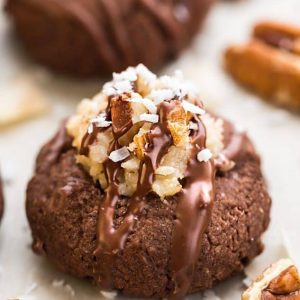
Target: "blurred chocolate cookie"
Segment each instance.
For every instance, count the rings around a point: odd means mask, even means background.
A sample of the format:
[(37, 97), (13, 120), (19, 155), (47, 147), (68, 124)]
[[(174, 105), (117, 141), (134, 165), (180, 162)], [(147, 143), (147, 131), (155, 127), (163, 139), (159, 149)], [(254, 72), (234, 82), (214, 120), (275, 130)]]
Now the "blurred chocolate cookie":
[(239, 83), (245, 87), (261, 96), (269, 102), (280, 106), (285, 107), (294, 112), (300, 112), (300, 72), (299, 68), (300, 56), (300, 27), (292, 25), (269, 21), (267, 22), (261, 22), (255, 25), (253, 29), (252, 37), (249, 42), (243, 45), (234, 45), (229, 47), (224, 54), (225, 67), (229, 74)]
[(213, 0), (85, 0), (6, 0), (6, 11), (12, 17), (15, 27), (27, 50), (36, 60), (60, 72), (83, 76), (96, 75), (104, 75), (113, 71), (118, 71), (130, 65), (135, 65), (141, 62), (151, 67), (158, 66), (173, 58), (187, 46), (195, 35), (205, 18)]

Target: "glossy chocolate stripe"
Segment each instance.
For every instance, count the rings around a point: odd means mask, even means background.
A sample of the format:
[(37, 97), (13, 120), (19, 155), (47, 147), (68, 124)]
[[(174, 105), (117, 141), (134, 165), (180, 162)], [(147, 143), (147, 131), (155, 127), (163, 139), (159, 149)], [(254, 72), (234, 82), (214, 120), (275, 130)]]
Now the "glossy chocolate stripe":
[(196, 131), (192, 141), (193, 147), (191, 157), (185, 177), (186, 181), (182, 191), (181, 191), (176, 211), (176, 216), (171, 253), (171, 270), (172, 280), (174, 284), (174, 290), (169, 299), (183, 299), (190, 287), (194, 272), (195, 266), (200, 254), (203, 235), (207, 228), (210, 221), (211, 214), (214, 197), (214, 189), (215, 167), (213, 160), (200, 163), (197, 159), (198, 152), (205, 148), (206, 138), (206, 130), (199, 118), (195, 118), (198, 124), (198, 131)]
[[(123, 171), (120, 162), (116, 163), (108, 159), (104, 164), (104, 169), (106, 173), (106, 177), (108, 182), (108, 187), (99, 208), (99, 213), (97, 235), (97, 248), (94, 253), (101, 265), (98, 270), (95, 270), (101, 280), (101, 287), (106, 290), (113, 289), (112, 271), (114, 267), (117, 254), (123, 249), (128, 236), (133, 228), (137, 217), (141, 211), (146, 205), (146, 196), (152, 190), (152, 186), (154, 179), (154, 174), (161, 158), (167, 151), (171, 143), (171, 137), (167, 125), (167, 117), (168, 110), (172, 109), (173, 105), (169, 104), (161, 104), (160, 109), (162, 124), (154, 124), (147, 137), (148, 141), (145, 151), (145, 156), (144, 161), (140, 164), (138, 181), (136, 191), (130, 200), (130, 204), (125, 217), (121, 224), (117, 229), (114, 225), (114, 214), (117, 202), (120, 198), (119, 190), (118, 177)], [(110, 152), (119, 148), (117, 138), (109, 150)], [(143, 168), (145, 168), (145, 172), (143, 175)], [(100, 263), (105, 260), (105, 263)]]

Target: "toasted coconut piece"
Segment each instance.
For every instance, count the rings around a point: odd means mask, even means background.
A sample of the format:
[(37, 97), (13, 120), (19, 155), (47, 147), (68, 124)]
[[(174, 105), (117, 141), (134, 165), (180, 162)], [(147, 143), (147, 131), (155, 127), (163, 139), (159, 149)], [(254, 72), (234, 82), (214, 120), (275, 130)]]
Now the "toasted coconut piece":
[(186, 125), (181, 123), (175, 122), (169, 122), (168, 127), (171, 133), (173, 140), (174, 145), (179, 146), (183, 146), (189, 143), (189, 127)]
[(190, 120), (192, 116), (191, 114), (186, 112), (180, 104), (180, 102), (178, 102), (178, 104), (175, 109), (170, 112), (168, 116), (168, 129), (169, 129), (173, 139), (174, 145), (179, 146), (183, 146), (189, 143), (189, 120)]
[(146, 81), (142, 76), (138, 76), (138, 79), (137, 79), (135, 87), (136, 87), (136, 91), (142, 96), (144, 97), (149, 94), (151, 90), (149, 84), (150, 83)]
[(143, 160), (144, 156), (145, 145), (147, 141), (147, 135), (149, 132), (152, 125), (153, 124), (147, 123), (145, 123), (140, 129), (138, 133), (134, 136), (133, 141), (133, 145), (130, 146), (133, 148), (139, 160)]
[(107, 104), (107, 97), (100, 93), (96, 95), (93, 99), (85, 99), (80, 102), (77, 109), (77, 113), (70, 118), (69, 119), (66, 126), (68, 133), (73, 139), (73, 146), (80, 150), (81, 143), (83, 138), (87, 131), (87, 129), (90, 124), (90, 119), (97, 116), (101, 111), (104, 111)]
[(97, 138), (95, 144), (91, 145), (90, 148), (90, 153), (89, 155), (91, 160), (97, 163), (102, 163), (107, 159), (108, 155), (108, 149), (110, 144), (113, 139), (113, 136), (111, 128), (108, 129), (103, 132), (98, 133)]
[(174, 176), (168, 175), (170, 176), (165, 176), (157, 175), (155, 181), (152, 186), (153, 191), (159, 195), (161, 199), (163, 199), (168, 196), (171, 196), (181, 191), (182, 187), (175, 175)]
[(120, 182), (119, 191), (121, 195), (130, 196), (132, 196), (136, 190), (137, 186), (138, 177), (138, 173), (141, 161), (132, 155), (131, 158), (121, 164), (121, 165), (124, 170), (124, 174), (123, 178), (120, 179)]
[[(189, 147), (181, 147), (171, 146), (169, 149), (167, 154), (162, 158), (160, 166), (157, 170), (155, 180), (152, 186), (153, 191), (157, 193), (162, 199), (168, 196), (173, 195), (179, 191), (180, 191), (182, 187), (179, 180), (183, 178), (187, 167), (190, 156), (190, 151)], [(164, 168), (164, 167), (171, 168), (174, 170), (171, 174), (166, 173), (166, 175), (159, 175)]]
[(216, 157), (221, 153), (221, 152), (224, 148), (223, 140), (224, 138), (224, 122), (222, 119), (213, 117), (209, 114), (208, 113), (200, 117), (206, 129), (207, 136), (206, 141), (206, 147), (211, 151), (215, 158)]

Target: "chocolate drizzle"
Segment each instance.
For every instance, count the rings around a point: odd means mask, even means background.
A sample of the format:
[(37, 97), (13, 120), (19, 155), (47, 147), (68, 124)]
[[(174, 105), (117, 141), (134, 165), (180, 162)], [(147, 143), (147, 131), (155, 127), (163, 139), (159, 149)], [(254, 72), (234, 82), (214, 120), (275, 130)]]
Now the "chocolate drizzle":
[(92, 133), (86, 133), (83, 138), (82, 140), (80, 149), (79, 154), (82, 155), (88, 156), (89, 152), (89, 146), (93, 144), (96, 141), (98, 133), (106, 129), (102, 128), (98, 128), (95, 124), (92, 124), (92, 129), (93, 127)]
[[(99, 218), (97, 234), (98, 244), (97, 248), (94, 253), (96, 257), (102, 261), (101, 257), (106, 256), (105, 264), (101, 263), (101, 272), (99, 276), (102, 288), (108, 290), (113, 289), (112, 272), (116, 256), (124, 247), (127, 238), (133, 228), (137, 216), (146, 205), (146, 196), (151, 191), (154, 178), (154, 173), (161, 159), (167, 151), (172, 141), (167, 125), (167, 116), (169, 111), (174, 107), (174, 103), (163, 102), (160, 107), (160, 115), (162, 122), (157, 124), (153, 125), (147, 138), (147, 142), (145, 146), (144, 160), (140, 165), (136, 193), (131, 197), (129, 206), (125, 217), (121, 225), (117, 229), (114, 225), (114, 214), (117, 202), (120, 199), (118, 179), (123, 171), (119, 163), (116, 163), (108, 159), (104, 164), (105, 173), (108, 183), (108, 187), (99, 208)], [(119, 148), (118, 139), (122, 135), (126, 133), (126, 130), (121, 130), (122, 134), (114, 132), (115, 138), (108, 152), (114, 151)], [(97, 133), (93, 133), (90, 139), (85, 135), (83, 142), (85, 153), (88, 143), (85, 142), (94, 140)]]
[[(120, 162), (114, 162), (108, 159), (103, 164), (108, 185), (100, 204), (97, 231), (97, 247), (94, 254), (100, 265), (94, 271), (103, 290), (112, 290), (114, 286), (112, 273), (117, 255), (124, 249), (127, 238), (132, 231), (140, 213), (147, 205), (147, 195), (151, 192), (156, 170), (162, 158), (167, 152), (172, 143), (172, 138), (168, 128), (168, 115), (176, 106), (177, 101), (173, 100), (169, 102), (165, 101), (160, 104), (158, 108), (160, 119), (159, 123), (153, 124), (146, 138), (143, 160), (140, 162), (136, 192), (130, 197), (127, 211), (120, 225), (115, 226), (115, 212), (117, 203), (121, 197), (119, 193), (119, 178), (124, 174)], [(183, 299), (190, 287), (196, 265), (199, 255), (204, 234), (210, 222), (214, 197), (214, 183), (217, 166), (213, 159), (206, 162), (198, 162), (197, 153), (206, 147), (206, 129), (199, 117), (195, 116), (194, 120), (198, 125), (198, 130), (193, 130), (191, 138), (192, 144), (191, 157), (188, 165), (182, 190), (179, 195), (176, 210), (176, 218), (174, 227), (169, 270), (174, 288), (168, 299)], [(230, 160), (234, 158), (245, 144), (245, 134), (234, 134), (224, 153)], [(94, 127), (93, 133), (84, 136), (80, 153), (84, 155), (88, 155), (90, 145), (94, 143), (98, 133), (106, 129)], [(118, 139), (130, 129), (131, 122), (127, 122), (125, 127), (118, 130), (112, 125), (114, 139), (109, 147), (109, 152), (120, 148)], [(110, 111), (106, 111), (107, 119), (111, 118)]]
[(186, 175), (186, 182), (179, 198), (176, 213), (175, 227), (171, 252), (171, 270), (172, 280), (175, 286), (173, 293), (169, 299), (183, 299), (189, 289), (193, 276), (196, 263), (200, 253), (202, 237), (206, 230), (210, 220), (214, 196), (214, 189), (215, 167), (213, 161), (199, 163), (197, 159), (197, 153), (205, 148), (206, 138), (206, 131), (204, 126), (201, 121), (197, 117), (198, 131), (192, 140), (193, 148), (191, 158)]
[(106, 32), (105, 31), (95, 16), (95, 13), (89, 9), (87, 5), (83, 5), (80, 1), (63, 1), (55, 0), (50, 2), (44, 2), (44, 5), (54, 3), (66, 12), (73, 16), (86, 30), (91, 37), (95, 43), (95, 47), (100, 57), (103, 57), (103, 61), (107, 64), (109, 68), (116, 69), (120, 63), (117, 53), (115, 53), (114, 48), (111, 44), (107, 42)]

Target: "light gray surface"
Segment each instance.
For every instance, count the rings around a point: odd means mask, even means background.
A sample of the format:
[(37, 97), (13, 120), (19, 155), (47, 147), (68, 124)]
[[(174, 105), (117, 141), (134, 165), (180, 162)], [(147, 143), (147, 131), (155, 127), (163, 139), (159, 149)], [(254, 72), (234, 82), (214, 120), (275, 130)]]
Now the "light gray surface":
[[(251, 26), (255, 21), (265, 19), (284, 20), (299, 23), (300, 0), (247, 0), (234, 3), (221, 3), (216, 5), (209, 18), (203, 33), (197, 40), (193, 47), (184, 54), (181, 59), (167, 68), (166, 72), (179, 68), (183, 70), (184, 74), (197, 85), (202, 96), (208, 107), (236, 122), (248, 131), (262, 157), (264, 170), (273, 199), (272, 226), (266, 238), (266, 254), (255, 267), (255, 274), (270, 262), (282, 256), (280, 231), (284, 231), (290, 245), (289, 250), (297, 255), (292, 257), (297, 260), (300, 246), (299, 226), (300, 204), (299, 194), (300, 178), (300, 116), (294, 116), (283, 110), (265, 104), (256, 97), (241, 89), (223, 73), (221, 66), (221, 57), (223, 48), (232, 42), (244, 41), (248, 38)], [(60, 120), (74, 111), (76, 104), (81, 98), (91, 96), (101, 88), (101, 81), (82, 82), (52, 75), (39, 67), (33, 65), (19, 50), (7, 31), (7, 24), (2, 14), (0, 20), (0, 91), (20, 77), (32, 81), (34, 86), (43, 91), (44, 96), (51, 102), (52, 110), (46, 116), (0, 132), (0, 161), (3, 174), (6, 180), (5, 189), (6, 209), (0, 232), (0, 299), (13, 298), (23, 294), (35, 282), (38, 287), (30, 294), (38, 299), (49, 300), (78, 299), (83, 300), (100, 299), (99, 293), (89, 284), (60, 273), (43, 259), (32, 254), (30, 247), (31, 238), (25, 216), (24, 205), (26, 185), (32, 173), (35, 156), (40, 147), (55, 131)], [(242, 278), (236, 278), (218, 288), (216, 293), (223, 299), (239, 299)], [(66, 289), (54, 288), (51, 283), (63, 279), (75, 290), (74, 298)]]

